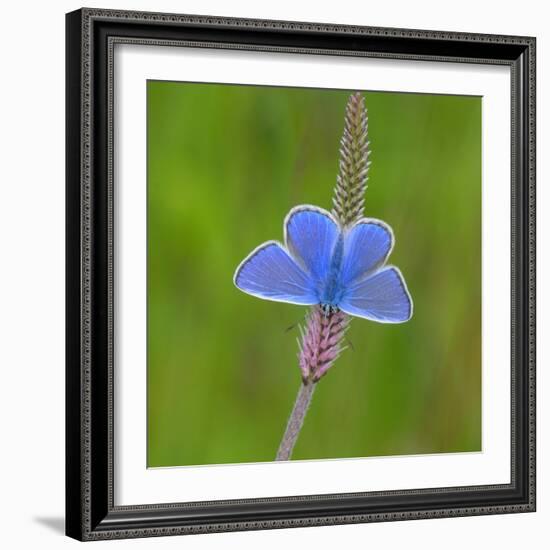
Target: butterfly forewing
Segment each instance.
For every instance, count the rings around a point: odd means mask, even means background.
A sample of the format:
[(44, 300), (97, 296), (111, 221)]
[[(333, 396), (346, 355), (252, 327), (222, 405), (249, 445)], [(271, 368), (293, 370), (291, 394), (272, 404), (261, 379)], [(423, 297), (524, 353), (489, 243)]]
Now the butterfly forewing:
[(412, 317), (413, 303), (402, 275), (398, 269), (392, 266), (388, 266), (357, 282), (346, 288), (339, 304), (340, 309), (350, 315), (385, 323), (398, 323), (407, 321)]
[(264, 299), (303, 305), (314, 305), (318, 300), (311, 278), (278, 242), (272, 241), (262, 245), (252, 252), (237, 268), (234, 279), (235, 285), (244, 292)]

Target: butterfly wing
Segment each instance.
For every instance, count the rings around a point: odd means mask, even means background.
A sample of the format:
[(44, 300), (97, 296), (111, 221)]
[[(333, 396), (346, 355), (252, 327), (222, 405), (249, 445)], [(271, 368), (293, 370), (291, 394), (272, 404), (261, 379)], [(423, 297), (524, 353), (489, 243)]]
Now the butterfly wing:
[(393, 247), (394, 239), (391, 227), (381, 220), (365, 218), (359, 221), (346, 232), (344, 240), (344, 254), (340, 279), (341, 285), (344, 287), (363, 277), (385, 263)]
[(318, 281), (324, 280), (328, 274), (333, 250), (340, 233), (339, 225), (329, 212), (318, 207), (307, 205), (294, 207), (285, 218), (285, 243), (289, 251), (303, 269)]
[(338, 305), (341, 310), (350, 315), (384, 323), (399, 323), (407, 321), (412, 317), (413, 303), (402, 274), (396, 267), (388, 266), (367, 277), (357, 281), (346, 288), (341, 301)]
[(234, 276), (234, 283), (240, 290), (257, 297), (269, 300), (304, 305), (312, 305), (318, 302), (311, 279), (289, 254), (279, 242), (271, 241), (256, 248), (238, 267)]

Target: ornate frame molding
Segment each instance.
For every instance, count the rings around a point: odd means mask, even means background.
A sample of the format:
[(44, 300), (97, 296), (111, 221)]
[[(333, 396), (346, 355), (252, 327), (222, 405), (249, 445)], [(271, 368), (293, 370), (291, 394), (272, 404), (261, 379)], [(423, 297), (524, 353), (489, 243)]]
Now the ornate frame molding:
[[(352, 523), (535, 511), (535, 38), (527, 37), (396, 29), (94, 9), (82, 9), (67, 16), (67, 535), (83, 540), (89, 540)], [(485, 486), (239, 500), (218, 502), (160, 504), (116, 507), (113, 498), (113, 195), (113, 56), (116, 43), (137, 43), (145, 45), (240, 49), (261, 51), (510, 65), (512, 77), (512, 404), (512, 482), (508, 485)], [(356, 46), (349, 39), (360, 38)]]

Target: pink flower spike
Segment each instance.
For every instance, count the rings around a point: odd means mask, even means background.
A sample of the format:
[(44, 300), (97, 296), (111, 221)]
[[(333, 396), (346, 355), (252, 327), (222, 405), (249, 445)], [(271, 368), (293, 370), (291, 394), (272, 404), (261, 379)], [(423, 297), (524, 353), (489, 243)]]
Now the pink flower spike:
[(304, 382), (312, 381), (317, 382), (328, 370), (343, 350), (342, 341), (348, 326), (348, 317), (340, 311), (332, 312), (325, 315), (320, 307), (314, 307), (306, 318), (306, 328), (301, 330), (302, 337), (299, 356), (299, 364)]

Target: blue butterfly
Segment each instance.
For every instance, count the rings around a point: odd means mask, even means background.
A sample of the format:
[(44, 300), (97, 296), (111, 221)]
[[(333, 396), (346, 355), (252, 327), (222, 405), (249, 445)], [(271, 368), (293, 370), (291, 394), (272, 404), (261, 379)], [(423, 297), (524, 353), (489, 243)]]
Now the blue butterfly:
[(413, 312), (413, 303), (402, 274), (396, 267), (384, 265), (394, 245), (393, 231), (387, 224), (377, 219), (363, 218), (348, 228), (343, 229), (332, 214), (322, 208), (302, 204), (292, 209), (286, 217), (284, 223), (284, 245), (276, 241), (268, 241), (251, 252), (236, 269), (233, 282), (241, 290), (249, 294), (263, 299), (302, 305), (320, 305), (325, 313), (340, 310), (350, 315), (384, 323), (401, 323), (410, 319)]

